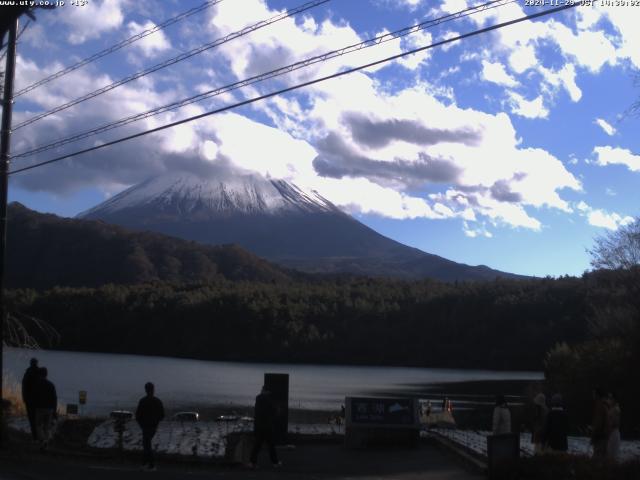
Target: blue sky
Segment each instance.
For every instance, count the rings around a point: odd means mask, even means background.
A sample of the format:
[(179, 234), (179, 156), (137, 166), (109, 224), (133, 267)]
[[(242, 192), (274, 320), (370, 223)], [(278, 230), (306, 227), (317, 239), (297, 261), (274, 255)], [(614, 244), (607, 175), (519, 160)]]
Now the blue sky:
[[(625, 113), (640, 94), (633, 81), (640, 64), (640, 7), (594, 4), (450, 44), (276, 98), (11, 177), (10, 198), (35, 209), (72, 217), (127, 187), (164, 172), (188, 170), (215, 176), (251, 172), (287, 180), (318, 192), (385, 236), (453, 260), (529, 275), (578, 275), (590, 267), (587, 252), (595, 237), (627, 223), (640, 213), (640, 153), (639, 118)], [(334, 0), (254, 32), (14, 131), (13, 149), (15, 153), (341, 47), (477, 5), (465, 0)], [(210, 8), (16, 99), (14, 125), (126, 76), (304, 3), (287, 0), (224, 0)], [(202, 3), (179, 1), (94, 0), (83, 7), (68, 4), (53, 11), (41, 11), (20, 40), (16, 82), (18, 90), (87, 56)], [(357, 66), (446, 38), (539, 11), (516, 1), (370, 48), (131, 124), (94, 137), (29, 157), (13, 160), (16, 168), (344, 69)]]

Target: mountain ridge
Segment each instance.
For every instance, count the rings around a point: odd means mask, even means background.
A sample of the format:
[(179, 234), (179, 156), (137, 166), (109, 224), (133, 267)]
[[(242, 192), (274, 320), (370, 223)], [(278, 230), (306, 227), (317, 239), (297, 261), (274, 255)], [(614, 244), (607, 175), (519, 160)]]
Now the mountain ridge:
[(518, 275), (494, 270), (484, 266), (472, 266), (455, 262), (405, 245), (382, 235), (352, 217), (314, 191), (304, 190), (284, 180), (266, 179), (256, 175), (245, 175), (222, 180), (202, 178), (192, 174), (178, 173), (153, 178), (132, 187), (86, 212), (79, 214), (79, 218), (99, 220), (137, 230), (148, 230), (207, 244), (222, 244), (235, 243), (261, 257), (284, 266), (311, 273), (343, 273), (374, 276), (386, 276), (410, 279), (431, 278), (445, 281), (492, 280), (497, 277), (524, 278)]

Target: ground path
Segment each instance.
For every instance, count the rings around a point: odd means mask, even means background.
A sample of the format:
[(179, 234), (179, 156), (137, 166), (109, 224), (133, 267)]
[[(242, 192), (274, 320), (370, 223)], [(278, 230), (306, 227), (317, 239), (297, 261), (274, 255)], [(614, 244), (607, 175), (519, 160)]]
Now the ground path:
[(49, 455), (33, 454), (23, 457), (0, 455), (0, 480), (112, 480), (129, 480), (151, 478), (166, 480), (171, 479), (211, 479), (215, 480), (252, 479), (301, 479), (372, 480), (376, 479), (413, 480), (478, 480), (485, 477), (480, 474), (475, 474), (464, 468), (455, 457), (431, 443), (422, 442), (417, 448), (405, 449), (394, 448), (386, 449), (346, 450), (340, 443), (302, 444), (291, 450), (278, 450), (284, 466), (276, 470), (269, 465), (266, 452), (262, 452), (259, 467), (255, 472), (242, 467), (231, 467), (215, 465), (180, 463), (160, 463), (157, 472), (141, 472), (137, 465), (128, 460), (118, 461), (113, 460), (58, 458)]

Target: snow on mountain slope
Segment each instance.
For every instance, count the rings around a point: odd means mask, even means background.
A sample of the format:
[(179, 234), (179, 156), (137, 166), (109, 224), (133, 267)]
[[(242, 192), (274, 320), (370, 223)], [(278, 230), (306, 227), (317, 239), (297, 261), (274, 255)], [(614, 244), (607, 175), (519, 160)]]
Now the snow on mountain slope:
[(79, 214), (81, 218), (98, 220), (136, 230), (149, 230), (206, 244), (236, 244), (257, 255), (289, 267), (316, 273), (346, 272), (367, 275), (412, 278), (435, 278), (446, 280), (490, 279), (498, 276), (511, 276), (483, 266), (477, 267), (461, 264), (409, 247), (376, 232), (341, 210), (314, 191), (307, 191), (283, 180), (266, 179), (256, 175), (242, 175), (229, 178), (204, 178), (188, 173), (173, 173), (151, 179), (130, 188), (88, 211)]
[(278, 214), (289, 211), (310, 212), (336, 212), (340, 210), (314, 191), (305, 191), (294, 185), (282, 180), (270, 180), (254, 175), (246, 175), (224, 180), (201, 178), (189, 173), (168, 174), (150, 179), (126, 190), (103, 203), (79, 215), (81, 217), (90, 217), (103, 214), (111, 214), (131, 208), (152, 207), (162, 207), (175, 210), (175, 214), (188, 215), (194, 211), (205, 209), (212, 213)]

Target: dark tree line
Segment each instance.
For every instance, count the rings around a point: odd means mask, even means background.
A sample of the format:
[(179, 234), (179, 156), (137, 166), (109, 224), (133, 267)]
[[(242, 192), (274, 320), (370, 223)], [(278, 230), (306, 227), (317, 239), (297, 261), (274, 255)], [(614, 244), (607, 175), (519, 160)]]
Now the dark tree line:
[(640, 266), (626, 269), (604, 270), (592, 273), (585, 299), (586, 310), (585, 323), (587, 334), (583, 342), (567, 341), (557, 344), (547, 355), (545, 361), (545, 372), (549, 388), (563, 393), (575, 421), (580, 424), (588, 424), (592, 413), (592, 391), (595, 385), (616, 393), (621, 402), (623, 413), (623, 432), (640, 434), (640, 337)]
[(42, 292), (31, 290), (13, 290), (9, 296), (12, 309), (47, 321), (60, 333), (60, 349), (175, 356), (222, 360), (376, 364), (515, 369), (542, 369), (545, 353), (557, 343), (584, 341), (588, 333), (585, 319), (588, 278), (568, 278), (450, 284), (431, 281), (410, 282), (376, 279), (340, 278), (309, 281), (274, 283), (220, 281), (202, 285), (180, 285), (161, 283), (127, 286), (109, 285), (97, 288), (56, 288)]
[(588, 335), (584, 342), (567, 342), (556, 345), (548, 354), (545, 361), (545, 371), (549, 388), (564, 393), (575, 423), (584, 425), (591, 417), (591, 397), (593, 387), (599, 386), (616, 394), (620, 400), (623, 413), (622, 431), (627, 434), (640, 435), (640, 360), (640, 217), (636, 217), (633, 222), (596, 238), (594, 246), (590, 251), (591, 263), (595, 270), (590, 276), (591, 280), (586, 295), (587, 312), (585, 317)]

